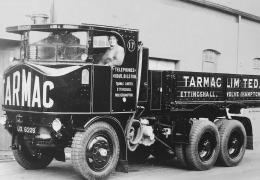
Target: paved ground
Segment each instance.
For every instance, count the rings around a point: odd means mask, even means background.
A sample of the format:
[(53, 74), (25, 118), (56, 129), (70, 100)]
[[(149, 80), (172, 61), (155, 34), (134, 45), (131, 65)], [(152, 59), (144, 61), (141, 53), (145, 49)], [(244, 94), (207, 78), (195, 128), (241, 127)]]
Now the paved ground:
[[(117, 172), (113, 173), (109, 178), (111, 180), (142, 180), (147, 179), (152, 180), (165, 179), (191, 180), (229, 180), (234, 178), (237, 180), (260, 180), (260, 129), (259, 131), (260, 123), (260, 111), (256, 112), (252, 112), (252, 121), (254, 129), (255, 144), (253, 151), (247, 150), (243, 160), (237, 167), (221, 167), (217, 166), (212, 169), (208, 171), (192, 171), (181, 169), (175, 161), (163, 164), (158, 164), (153, 161), (153, 158), (144, 164), (138, 165), (139, 164), (130, 165), (129, 169), (129, 173), (125, 173)], [(6, 160), (4, 161), (0, 161), (0, 179), (16, 180), (20, 180), (24, 179), (29, 180), (44, 180), (48, 179), (57, 180), (81, 180), (81, 178), (76, 174), (71, 165), (70, 160), (65, 163), (54, 161), (47, 169), (34, 171), (27, 171), (20, 167), (15, 161)]]
[[(253, 151), (247, 151), (244, 159), (239, 166), (230, 168), (217, 166), (210, 170), (201, 172), (199, 171), (193, 171), (181, 169), (176, 162), (173, 162), (165, 164), (156, 164), (151, 160), (142, 165), (134, 164), (129, 167), (130, 172), (128, 173), (115, 172), (108, 178), (111, 180), (145, 180), (143, 179), (156, 180), (161, 179), (168, 180), (172, 179), (185, 180), (225, 180), (229, 180), (233, 178), (237, 180), (260, 180), (260, 143), (258, 143), (256, 149)], [(20, 180), (24, 179), (29, 180), (44, 180), (48, 179), (57, 180), (81, 180), (81, 178), (76, 174), (71, 165), (70, 161), (65, 163), (54, 161), (47, 169), (41, 170), (35, 170), (31, 171), (25, 170), (18, 165), (15, 161), (7, 161), (3, 162), (0, 162), (0, 179), (16, 180)]]

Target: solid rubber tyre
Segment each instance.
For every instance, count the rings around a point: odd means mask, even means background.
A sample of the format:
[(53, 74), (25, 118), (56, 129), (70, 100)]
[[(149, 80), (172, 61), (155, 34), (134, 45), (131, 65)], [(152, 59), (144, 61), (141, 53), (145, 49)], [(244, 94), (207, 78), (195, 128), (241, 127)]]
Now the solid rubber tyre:
[(133, 151), (128, 151), (128, 161), (131, 163), (142, 163), (146, 161), (150, 155), (151, 153), (150, 147), (142, 145), (139, 145), (136, 150), (132, 152)]
[(186, 147), (186, 150), (187, 164), (189, 164), (189, 167), (196, 170), (207, 170), (211, 168), (215, 163), (218, 157), (218, 155), (220, 147), (220, 141), (219, 134), (217, 128), (213, 122), (206, 120), (194, 120), (193, 123), (190, 133), (189, 138), (189, 143)]
[(119, 159), (120, 149), (119, 140), (117, 135), (113, 127), (109, 124), (105, 122), (98, 122), (93, 124), (86, 128), (85, 132), (77, 132), (73, 138), (72, 147), (71, 158), (74, 169), (83, 177), (86, 179), (102, 179), (107, 177), (110, 173), (114, 171), (117, 165)]
[(235, 166), (239, 164), (243, 158), (243, 157), (245, 153), (247, 137), (246, 136), (246, 132), (244, 126), (239, 121), (235, 120), (225, 120), (227, 121), (223, 121), (222, 125), (221, 125), (219, 130), (220, 138), (220, 150), (218, 160), (219, 161), (221, 165), (229, 167)]
[(46, 150), (37, 150), (37, 153), (34, 155), (33, 156), (25, 145), (20, 145), (20, 148), (15, 150), (13, 150), (13, 154), (16, 161), (24, 168), (28, 170), (38, 169), (42, 169), (47, 167), (52, 161), (54, 157), (53, 156), (50, 151)]

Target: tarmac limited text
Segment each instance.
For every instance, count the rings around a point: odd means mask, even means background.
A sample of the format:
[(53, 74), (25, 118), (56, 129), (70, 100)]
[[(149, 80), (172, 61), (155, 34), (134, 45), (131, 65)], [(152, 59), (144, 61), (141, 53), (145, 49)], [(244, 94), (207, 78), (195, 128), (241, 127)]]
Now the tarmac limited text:
[[(212, 77), (204, 76), (206, 77), (196, 76), (183, 76), (184, 84), (185, 87), (204, 87), (219, 88), (224, 87), (223, 82), (224, 84), (225, 78), (223, 81), (223, 77)], [(259, 80), (260, 79), (252, 78), (233, 78), (229, 77), (227, 78), (226, 79), (226, 87), (229, 88), (243, 88), (256, 89), (260, 89)]]

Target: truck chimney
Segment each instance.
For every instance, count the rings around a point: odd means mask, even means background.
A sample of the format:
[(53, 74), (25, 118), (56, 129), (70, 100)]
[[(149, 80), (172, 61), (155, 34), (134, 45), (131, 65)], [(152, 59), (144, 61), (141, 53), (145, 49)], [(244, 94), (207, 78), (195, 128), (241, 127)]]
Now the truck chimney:
[(31, 15), (27, 15), (27, 17), (29, 17), (33, 22), (33, 24), (46, 24), (49, 17), (47, 14), (33, 14)]

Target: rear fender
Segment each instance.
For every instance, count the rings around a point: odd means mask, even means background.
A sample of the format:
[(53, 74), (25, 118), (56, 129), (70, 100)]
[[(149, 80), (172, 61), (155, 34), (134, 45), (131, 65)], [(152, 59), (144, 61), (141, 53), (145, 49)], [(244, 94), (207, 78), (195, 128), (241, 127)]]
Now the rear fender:
[(253, 133), (251, 120), (247, 117), (237, 116), (231, 116), (231, 118), (237, 120), (241, 122), (245, 128), (247, 137), (247, 142), (246, 149), (254, 150), (253, 149)]
[(201, 105), (194, 109), (193, 112), (193, 117), (196, 118), (207, 118), (211, 121), (214, 121), (216, 118), (217, 117), (223, 116), (223, 113), (219, 107), (213, 104), (204, 104), (206, 105)]

